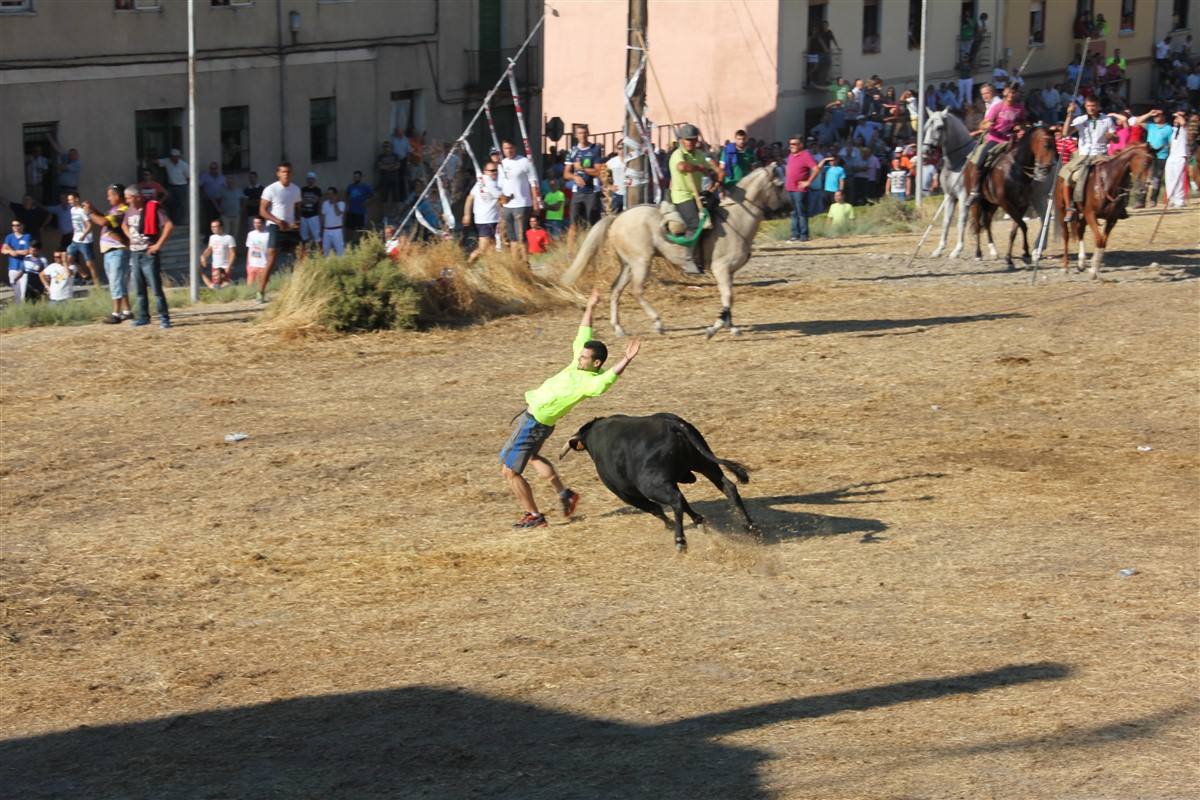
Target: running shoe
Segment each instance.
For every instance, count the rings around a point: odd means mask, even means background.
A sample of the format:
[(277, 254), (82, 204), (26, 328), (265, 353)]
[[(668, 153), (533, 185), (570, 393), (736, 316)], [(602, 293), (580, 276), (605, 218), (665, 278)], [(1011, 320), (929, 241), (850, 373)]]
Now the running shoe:
[(535, 528), (545, 526), (548, 524), (543, 514), (530, 514), (527, 511), (520, 521), (512, 527), (519, 529)]
[(560, 496), (561, 505), (562, 505), (563, 516), (568, 518), (572, 516), (579, 502), (580, 496), (577, 492), (567, 489), (564, 495)]

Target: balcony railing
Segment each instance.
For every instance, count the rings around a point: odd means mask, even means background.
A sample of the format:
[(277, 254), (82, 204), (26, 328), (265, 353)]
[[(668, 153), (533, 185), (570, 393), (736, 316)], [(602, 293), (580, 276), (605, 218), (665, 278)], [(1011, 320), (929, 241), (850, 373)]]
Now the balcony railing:
[(982, 38), (974, 37), (967, 39), (956, 37), (957, 56), (962, 57), (969, 57), (972, 68), (979, 70), (993, 67), (992, 33), (985, 33)]
[[(468, 66), (467, 89), (485, 91), (491, 88), (500, 77), (508, 63), (509, 59), (515, 57), (520, 48), (509, 48), (505, 49), (464, 50)], [(528, 47), (517, 62), (514, 69), (518, 84), (523, 89), (541, 86), (541, 53), (539, 48)]]
[(805, 86), (809, 88), (824, 88), (842, 74), (842, 50), (835, 49), (828, 53), (821, 53), (807, 50), (804, 54), (806, 67), (805, 78)]

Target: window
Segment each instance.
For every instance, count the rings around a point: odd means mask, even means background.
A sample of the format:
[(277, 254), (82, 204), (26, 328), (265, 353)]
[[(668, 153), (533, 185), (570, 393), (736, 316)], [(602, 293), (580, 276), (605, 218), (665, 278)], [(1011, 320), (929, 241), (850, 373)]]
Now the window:
[(392, 135), (398, 129), (403, 133), (410, 125), (419, 132), (425, 129), (424, 97), (422, 92), (417, 90), (409, 91), (393, 91), (390, 96), (391, 104), (391, 111), (390, 118)]
[(908, 27), (908, 49), (920, 49), (921, 43), (921, 9), (922, 5), (921, 0), (909, 0)]
[(1045, 13), (1044, 0), (1032, 0), (1030, 4), (1029, 37), (1029, 45), (1044, 44), (1045, 40)]
[(1179, 30), (1188, 28), (1188, 18), (1189, 0), (1173, 0), (1172, 21), (1172, 30)]
[(160, 0), (113, 0), (114, 10), (119, 11), (160, 11)]
[(42, 204), (57, 202), (53, 198), (54, 180), (48, 168), (54, 159), (57, 148), (57, 122), (42, 122), (23, 124), (23, 152), (26, 157), (25, 166), (25, 185), (27, 191), (37, 193), (40, 185), (40, 193), (34, 196), (35, 201)]
[(880, 39), (881, 5), (880, 0), (864, 0), (863, 8), (862, 35), (862, 50), (863, 54), (880, 52)]
[(210, 0), (211, 7), (228, 7), (232, 8), (243, 7), (249, 7), (254, 5), (254, 0)]
[(221, 167), (225, 174), (250, 171), (249, 106), (237, 106), (220, 108)]
[(183, 134), (183, 122), (184, 108), (168, 108), (164, 109), (143, 110), (135, 112), (136, 146), (136, 157), (137, 161), (148, 160), (152, 161), (168, 156), (172, 148), (182, 148)]
[(1120, 24), (1119, 31), (1122, 33), (1130, 33), (1135, 31), (1135, 16), (1136, 0), (1122, 0), (1121, 5)]
[(0, 14), (7, 13), (34, 13), (33, 0), (0, 0)]
[(336, 101), (334, 97), (310, 99), (310, 159), (314, 162), (337, 160)]

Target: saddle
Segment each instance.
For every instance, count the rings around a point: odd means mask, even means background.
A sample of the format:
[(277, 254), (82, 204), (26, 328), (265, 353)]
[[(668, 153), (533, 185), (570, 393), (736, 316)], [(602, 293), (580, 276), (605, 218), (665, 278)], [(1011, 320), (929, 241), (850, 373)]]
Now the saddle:
[(1012, 142), (1000, 142), (995, 145), (987, 155), (982, 165), (982, 170), (990, 170), (995, 164), (1012, 146)]
[(700, 224), (692, 237), (684, 238), (687, 226), (685, 221), (676, 209), (674, 204), (667, 200), (663, 200), (660, 204), (659, 210), (662, 218), (664, 231), (668, 240), (676, 244), (689, 247), (701, 238), (704, 232), (712, 229), (712, 216), (720, 204), (720, 200), (714, 193), (706, 191), (701, 193), (701, 207)]

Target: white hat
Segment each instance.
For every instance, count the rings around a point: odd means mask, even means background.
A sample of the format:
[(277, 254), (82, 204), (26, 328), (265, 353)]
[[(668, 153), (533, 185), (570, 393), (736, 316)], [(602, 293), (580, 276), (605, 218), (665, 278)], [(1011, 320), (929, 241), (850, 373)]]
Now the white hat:
[(306, 178), (310, 178), (315, 179), (318, 177), (316, 173), (311, 171), (307, 173)]
[(171, 156), (177, 156), (175, 157), (181, 156), (181, 151), (177, 148), (173, 148), (169, 151)]

